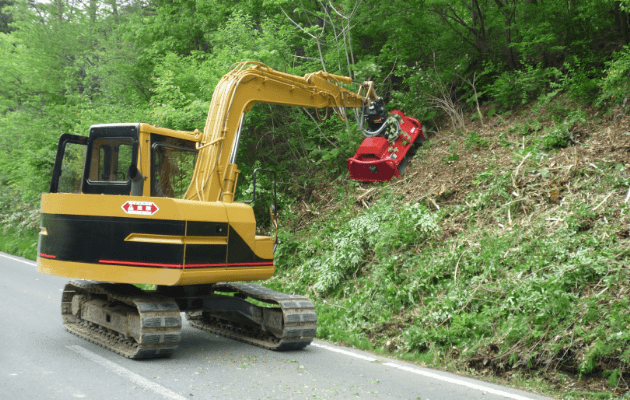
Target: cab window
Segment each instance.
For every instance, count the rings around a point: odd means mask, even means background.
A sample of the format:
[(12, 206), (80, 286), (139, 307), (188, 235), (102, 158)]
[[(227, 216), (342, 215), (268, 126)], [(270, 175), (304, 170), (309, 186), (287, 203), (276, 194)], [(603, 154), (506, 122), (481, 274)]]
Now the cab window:
[(138, 142), (129, 137), (97, 137), (92, 140), (88, 147), (86, 171), (82, 191), (87, 194), (96, 194), (129, 195), (131, 190), (131, 181), (129, 177), (129, 170), (132, 164), (138, 163)]
[(90, 173), (89, 180), (96, 182), (127, 182), (129, 179), (128, 174), (128, 170), (132, 162), (133, 140), (129, 138), (117, 138), (113, 139), (107, 138), (102, 138), (94, 141), (92, 153), (92, 168), (90, 168)]
[(152, 158), (151, 189), (151, 196), (162, 197), (183, 198), (190, 184), (192, 177), (197, 157), (198, 152), (193, 141), (168, 137), (156, 134), (152, 134)]

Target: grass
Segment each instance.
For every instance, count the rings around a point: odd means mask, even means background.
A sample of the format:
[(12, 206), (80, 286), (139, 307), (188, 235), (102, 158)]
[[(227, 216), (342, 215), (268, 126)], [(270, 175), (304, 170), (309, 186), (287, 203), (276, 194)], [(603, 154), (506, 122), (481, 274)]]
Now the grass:
[[(568, 209), (566, 214), (574, 214), (574, 221), (549, 232), (549, 227), (533, 225), (525, 229), (481, 231), (473, 226), (456, 238), (440, 243), (431, 243), (420, 251), (413, 246), (402, 246), (389, 251), (395, 254), (389, 263), (375, 254), (361, 255), (355, 271), (346, 270), (336, 285), (326, 287), (318, 286), (318, 277), (325, 274), (315, 268), (310, 276), (303, 268), (293, 274), (289, 271), (280, 274), (270, 282), (278, 290), (303, 292), (316, 301), (319, 321), (318, 337), (364, 349), (386, 351), (429, 365), (438, 366), (449, 363), (459, 370), (510, 377), (517, 371), (566, 371), (581, 375), (608, 373), (610, 390), (618, 387), (628, 365), (628, 301), (624, 298), (627, 293), (628, 268), (621, 260), (626, 260), (628, 251), (610, 229), (594, 227), (584, 230), (584, 221), (592, 217), (579, 214), (583, 207), (577, 206), (575, 210)], [(308, 255), (310, 261), (319, 257), (326, 266), (335, 267), (326, 251)], [(308, 247), (309, 239), (300, 238), (301, 245)], [(306, 260), (303, 265), (314, 265)], [(597, 236), (591, 231), (599, 229)]]
[[(627, 394), (630, 357), (630, 311), (628, 307), (630, 268), (630, 242), (628, 238), (629, 204), (623, 202), (630, 184), (630, 166), (610, 152), (595, 159), (588, 154), (599, 150), (596, 140), (569, 149), (578, 133), (584, 141), (584, 112), (568, 112), (568, 117), (545, 124), (536, 121), (531, 128), (517, 128), (503, 135), (470, 134), (443, 140), (442, 154), (451, 154), (456, 148), (459, 159), (448, 160), (454, 169), (468, 150), (487, 163), (485, 171), (473, 175), (468, 189), (454, 201), (443, 201), (450, 193), (446, 190), (414, 198), (381, 186), (368, 204), (360, 200), (364, 193), (351, 183), (344, 191), (337, 188), (336, 208), (323, 212), (316, 203), (307, 206), (318, 212), (306, 226), (297, 223), (282, 233), (276, 258), (279, 271), (266, 285), (282, 291), (304, 293), (317, 304), (318, 337), (377, 352), (383, 351), (428, 365), (486, 376), (495, 376), (529, 386), (532, 381), (568, 398), (606, 398)], [(498, 145), (512, 152), (495, 165), (490, 154)]]
[(37, 250), (38, 232), (32, 229), (28, 230), (20, 230), (14, 227), (10, 227), (5, 229), (0, 236), (0, 251), (26, 258), (32, 260), (36, 260)]

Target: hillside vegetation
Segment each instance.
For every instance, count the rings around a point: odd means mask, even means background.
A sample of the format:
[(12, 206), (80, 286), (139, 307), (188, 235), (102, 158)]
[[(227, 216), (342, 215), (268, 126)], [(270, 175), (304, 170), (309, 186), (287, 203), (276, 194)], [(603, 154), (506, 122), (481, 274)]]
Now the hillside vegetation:
[[(332, 119), (318, 121), (316, 111), (262, 104), (247, 113), (237, 160), (241, 174), (237, 200), (251, 196), (253, 168), (273, 168), (278, 175), (283, 227), (276, 256), (278, 274), (265, 283), (281, 290), (307, 294), (319, 307), (319, 337), (395, 354), (433, 365), (555, 389), (568, 398), (578, 398), (593, 390), (599, 396), (629, 396), (630, 373), (629, 246), (630, 129), (627, 104), (630, 91), (630, 0), (465, 0), (339, 0), (329, 1), (259, 0), (109, 0), (32, 2), (25, 0), (0, 0), (0, 250), (35, 259), (40, 194), (47, 190), (60, 133), (87, 134), (90, 125), (100, 123), (145, 122), (174, 129), (202, 129), (215, 85), (236, 61), (255, 60), (296, 76), (319, 70), (374, 82), (388, 109), (399, 109), (423, 122), (428, 138), (403, 176), (386, 183), (367, 185), (349, 180), (345, 163), (364, 139), (356, 124)], [(268, 228), (269, 193), (263, 190), (255, 208), (262, 231)]]
[[(570, 398), (581, 398), (585, 391), (602, 391), (612, 396), (628, 393), (628, 380), (630, 311), (628, 307), (630, 243), (630, 133), (628, 116), (603, 115), (592, 110), (565, 108), (560, 101), (551, 108), (526, 109), (516, 114), (500, 115), (466, 126), (466, 131), (436, 131), (414, 159), (404, 177), (382, 185), (357, 184), (342, 174), (331, 183), (321, 183), (295, 201), (288, 226), (283, 230), (278, 255), (278, 272), (272, 280), (272, 286), (306, 294), (317, 301), (321, 337), (457, 370), (513, 380), (546, 383)], [(565, 147), (552, 139), (562, 131), (572, 144)]]

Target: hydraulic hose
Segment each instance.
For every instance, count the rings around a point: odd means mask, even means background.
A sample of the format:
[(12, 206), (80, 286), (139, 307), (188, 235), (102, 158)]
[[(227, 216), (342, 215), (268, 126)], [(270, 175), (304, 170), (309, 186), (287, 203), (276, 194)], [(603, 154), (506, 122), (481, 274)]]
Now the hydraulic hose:
[(396, 133), (396, 138), (399, 134), (400, 126), (397, 122), (394, 117), (388, 117), (377, 130), (371, 131), (363, 127), (364, 119), (364, 114), (365, 106), (362, 106), (361, 110), (362, 110), (360, 119), (359, 120), (359, 125), (360, 129), (365, 137), (374, 137), (380, 135), (386, 128), (389, 124), (391, 119), (395, 119)]

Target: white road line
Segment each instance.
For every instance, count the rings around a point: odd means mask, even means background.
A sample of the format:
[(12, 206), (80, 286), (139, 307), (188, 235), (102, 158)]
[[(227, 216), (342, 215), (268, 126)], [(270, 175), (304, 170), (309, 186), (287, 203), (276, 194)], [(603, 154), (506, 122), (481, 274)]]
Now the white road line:
[(411, 367), (388, 362), (382, 364), (385, 366), (391, 367), (424, 376), (434, 379), (443, 381), (458, 385), (459, 385), (489, 393), (517, 400), (532, 400), (531, 398), (495, 389), (485, 386), (442, 375)]
[(186, 398), (164, 387), (129, 370), (92, 352), (78, 345), (67, 346), (67, 347), (90, 360), (105, 367), (115, 373), (123, 377), (128, 379), (139, 386), (152, 391), (167, 399), (176, 400), (185, 400)]
[[(516, 400), (532, 400), (532, 399), (524, 396), (499, 390), (485, 386), (469, 382), (459, 379), (442, 375), (418, 368), (411, 367), (389, 362), (381, 364), (382, 365), (402, 370), (408, 372), (457, 385), (463, 386), (480, 391), (497, 395)], [(370, 357), (334, 347), (312, 342), (311, 345), (317, 347), (325, 349), (330, 351), (339, 353), (363, 360), (372, 362), (377, 361), (377, 358)]]
[(378, 359), (370, 357), (354, 353), (349, 351), (334, 347), (321, 344), (320, 343), (312, 342), (311, 345), (313, 346), (322, 348), (330, 351), (339, 353), (350, 356), (356, 358), (371, 362), (375, 361)]
[(36, 266), (36, 263), (22, 259), (10, 256), (4, 253), (0, 252), (0, 256), (10, 259), (14, 261), (20, 262), (31, 266)]

